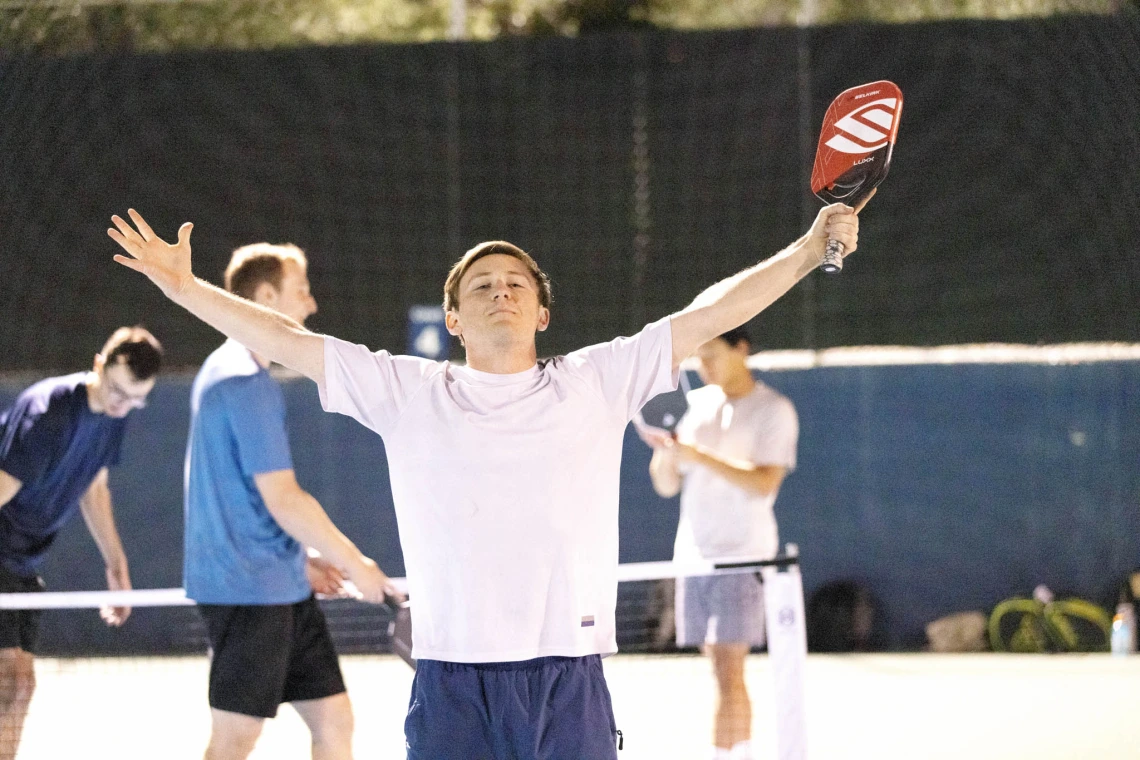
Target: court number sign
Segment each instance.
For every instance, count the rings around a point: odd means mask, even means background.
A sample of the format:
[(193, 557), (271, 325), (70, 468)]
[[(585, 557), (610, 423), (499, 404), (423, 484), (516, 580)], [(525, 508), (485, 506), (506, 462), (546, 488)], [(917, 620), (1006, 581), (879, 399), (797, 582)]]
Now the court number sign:
[(448, 358), (450, 347), (450, 337), (445, 326), (444, 311), (441, 306), (417, 305), (410, 308), (408, 314), (408, 354), (434, 360), (442, 360)]

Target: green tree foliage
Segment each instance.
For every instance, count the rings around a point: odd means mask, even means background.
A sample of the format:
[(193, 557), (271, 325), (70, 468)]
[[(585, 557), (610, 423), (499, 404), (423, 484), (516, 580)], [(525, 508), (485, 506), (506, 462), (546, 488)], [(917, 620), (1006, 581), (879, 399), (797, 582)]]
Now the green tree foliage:
[[(207, 48), (258, 49), (291, 46), (440, 40), (447, 38), (453, 0), (135, 0), (128, 2), (81, 0), (0, 0), (0, 51), (54, 55), (135, 50), (159, 52)], [(744, 27), (805, 23), (823, 24), (861, 21), (900, 22), (956, 18), (1010, 18), (1068, 13), (1113, 13), (1136, 8), (1140, 0), (467, 0), (465, 37), (480, 40), (506, 35), (577, 34), (652, 26), (687, 29)]]
[(819, 4), (825, 8), (825, 20), (832, 23), (873, 19), (885, 22), (910, 22), (934, 19), (969, 18), (1008, 19), (1063, 14), (1105, 14), (1120, 11), (1124, 3), (1119, 0), (911, 0), (907, 3), (888, 0), (821, 0)]
[(416, 42), (442, 38), (447, 30), (449, 0), (191, 0), (183, 2), (135, 2), (109, 5), (95, 4), (0, 4), (0, 49), (58, 54), (135, 49), (160, 52), (201, 48), (253, 49), (303, 45), (348, 44), (379, 41)]

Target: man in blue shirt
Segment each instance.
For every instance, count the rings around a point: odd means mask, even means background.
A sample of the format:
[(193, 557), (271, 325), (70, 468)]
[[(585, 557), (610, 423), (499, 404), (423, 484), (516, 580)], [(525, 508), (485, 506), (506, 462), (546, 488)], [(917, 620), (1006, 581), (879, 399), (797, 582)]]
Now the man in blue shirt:
[[(313, 734), (313, 758), (350, 760), (353, 718), (333, 644), (313, 592), (338, 593), (347, 577), (366, 600), (382, 601), (386, 592), (397, 593), (384, 574), (333, 525), (317, 501), (297, 484), (289, 449), (282, 392), (267, 371), (269, 360), (250, 351), (231, 339), (209, 356), (194, 381), (186, 473), (185, 586), (205, 619), (213, 653), (209, 686), (213, 733), (205, 756), (210, 760), (239, 760), (250, 755), (266, 718), (275, 717), (280, 702), (291, 702)], [(318, 309), (309, 291), (306, 257), (296, 246), (257, 244), (236, 250), (225, 275), (226, 290), (301, 323)], [(305, 545), (319, 551), (322, 558), (306, 558)]]
[[(59, 530), (80, 510), (105, 562), (109, 589), (130, 590), (128, 564), (114, 522), (107, 469), (117, 464), (127, 416), (132, 409), (144, 406), (161, 364), (162, 348), (146, 329), (123, 327), (116, 331), (95, 358), (92, 371), (45, 379), (22, 392), (11, 407), (0, 414), (0, 593), (35, 592), (44, 588), (38, 574), (45, 556)], [(40, 613), (34, 610), (0, 610), (0, 760), (15, 758), (35, 683), (33, 663)], [(129, 607), (102, 609), (102, 616), (109, 626), (121, 626), (129, 614)]]

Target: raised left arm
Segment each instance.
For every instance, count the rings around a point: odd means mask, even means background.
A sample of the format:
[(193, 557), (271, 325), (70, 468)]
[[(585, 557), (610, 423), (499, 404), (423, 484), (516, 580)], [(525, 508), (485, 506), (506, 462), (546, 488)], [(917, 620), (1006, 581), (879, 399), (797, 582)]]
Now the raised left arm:
[(686, 308), (672, 316), (673, 363), (676, 368), (701, 345), (747, 322), (773, 303), (821, 263), (829, 237), (844, 243), (845, 256), (856, 250), (858, 238), (858, 211), (870, 200), (869, 196), (856, 210), (843, 204), (834, 204), (821, 209), (809, 232), (786, 249), (762, 262), (707, 288)]
[[(107, 468), (102, 468), (80, 500), (80, 508), (85, 522), (105, 562), (107, 582), (110, 590), (131, 590), (131, 584), (127, 561), (114, 520)], [(102, 618), (109, 625), (115, 627), (121, 626), (130, 614), (130, 607), (104, 607), (101, 611)]]

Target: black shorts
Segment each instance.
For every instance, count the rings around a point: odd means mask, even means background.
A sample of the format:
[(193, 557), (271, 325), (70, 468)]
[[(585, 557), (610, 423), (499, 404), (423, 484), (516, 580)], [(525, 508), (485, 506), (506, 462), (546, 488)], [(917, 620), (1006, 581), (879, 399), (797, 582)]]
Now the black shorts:
[[(41, 610), (25, 610), (5, 609), (0, 611), (0, 648), (18, 648), (34, 654), (38, 638)], [(37, 576), (19, 576), (0, 566), (0, 593), (16, 593), (39, 592), (44, 590), (43, 581)]]
[(313, 596), (304, 601), (289, 605), (219, 605), (199, 604), (198, 609), (205, 622), (212, 652), (209, 682), (209, 703), (212, 708), (262, 718), (274, 718), (280, 703), (323, 698), (346, 692), (336, 653), (322, 611)]

